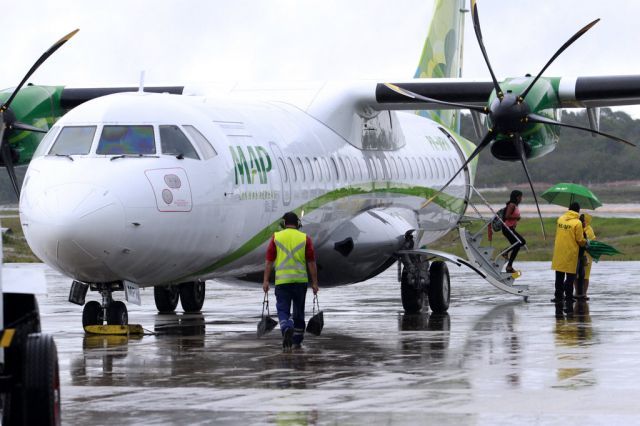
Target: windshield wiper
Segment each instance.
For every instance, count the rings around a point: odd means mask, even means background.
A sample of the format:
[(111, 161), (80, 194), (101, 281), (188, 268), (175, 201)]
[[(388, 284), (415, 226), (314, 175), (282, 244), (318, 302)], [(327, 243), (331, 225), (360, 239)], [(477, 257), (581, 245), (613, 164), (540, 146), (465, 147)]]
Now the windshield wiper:
[(110, 158), (110, 161), (121, 158), (158, 158), (160, 157), (156, 155), (142, 154), (119, 154), (121, 155), (116, 155)]
[(66, 154), (56, 153), (55, 156), (60, 157), (65, 157), (71, 160), (72, 161), (74, 161), (73, 157), (69, 154)]

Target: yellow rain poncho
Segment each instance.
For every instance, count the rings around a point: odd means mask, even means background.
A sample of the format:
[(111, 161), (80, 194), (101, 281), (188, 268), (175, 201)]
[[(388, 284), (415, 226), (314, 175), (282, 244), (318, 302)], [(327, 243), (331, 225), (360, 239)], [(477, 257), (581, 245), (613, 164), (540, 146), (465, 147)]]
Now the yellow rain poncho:
[(583, 228), (579, 218), (579, 213), (569, 210), (557, 219), (555, 242), (551, 269), (561, 272), (576, 274), (579, 248), (587, 244), (583, 234)]

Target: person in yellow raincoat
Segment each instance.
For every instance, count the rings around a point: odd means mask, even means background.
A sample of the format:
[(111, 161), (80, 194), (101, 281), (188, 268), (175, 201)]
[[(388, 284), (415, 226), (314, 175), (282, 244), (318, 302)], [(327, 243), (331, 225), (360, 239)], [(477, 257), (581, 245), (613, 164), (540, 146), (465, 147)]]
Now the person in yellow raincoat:
[(554, 299), (550, 300), (555, 303), (562, 303), (565, 298), (567, 302), (573, 302), (573, 282), (575, 281), (578, 261), (579, 248), (586, 246), (586, 241), (582, 224), (579, 218), (580, 207), (578, 202), (572, 202), (568, 211), (558, 218), (557, 222), (553, 256), (551, 268), (555, 271), (555, 292)]
[[(583, 260), (584, 274), (583, 294), (579, 294), (578, 286), (576, 281), (574, 286), (575, 296), (577, 299), (581, 299), (588, 300), (587, 293), (589, 283), (590, 271), (593, 263), (593, 259), (585, 249)], [(580, 215), (580, 219), (582, 223), (584, 231), (584, 236), (588, 241), (595, 240), (596, 236), (593, 229), (591, 225), (592, 220), (592, 216), (586, 213)]]

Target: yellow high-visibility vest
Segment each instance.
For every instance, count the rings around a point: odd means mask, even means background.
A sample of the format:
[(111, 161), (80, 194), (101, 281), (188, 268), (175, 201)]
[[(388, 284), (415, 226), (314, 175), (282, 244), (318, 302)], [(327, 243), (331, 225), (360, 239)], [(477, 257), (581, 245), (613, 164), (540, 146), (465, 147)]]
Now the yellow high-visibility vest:
[(276, 246), (275, 275), (275, 285), (290, 283), (304, 283), (308, 282), (305, 253), (306, 247), (306, 234), (296, 229), (291, 228), (287, 228), (274, 234), (274, 241)]

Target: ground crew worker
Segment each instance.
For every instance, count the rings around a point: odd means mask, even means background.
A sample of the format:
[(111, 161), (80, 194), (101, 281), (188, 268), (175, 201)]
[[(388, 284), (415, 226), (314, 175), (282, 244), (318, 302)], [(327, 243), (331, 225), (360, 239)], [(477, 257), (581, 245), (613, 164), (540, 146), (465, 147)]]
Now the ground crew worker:
[(585, 246), (586, 242), (583, 232), (582, 224), (579, 218), (580, 205), (576, 202), (572, 202), (568, 211), (558, 218), (557, 222), (553, 256), (552, 261), (552, 268), (555, 272), (555, 298), (550, 300), (557, 304), (563, 303), (563, 292), (565, 301), (569, 304), (573, 302), (573, 283), (576, 277), (579, 248)]
[[(283, 339), (283, 350), (290, 350), (293, 344), (298, 349), (304, 339), (305, 323), (305, 302), (308, 283), (307, 264), (311, 278), (312, 293), (317, 294), (318, 289), (317, 270), (314, 250), (311, 239), (305, 234), (299, 230), (301, 224), (297, 215), (292, 212), (286, 212), (283, 217), (283, 230), (275, 233), (268, 245), (263, 280), (263, 289), (265, 293), (269, 291), (269, 280), (272, 269), (275, 265), (275, 284), (276, 306)], [(291, 304), (293, 304), (293, 316), (291, 312)]]

